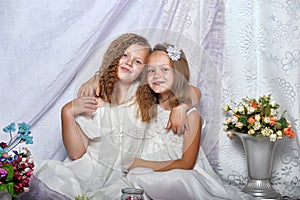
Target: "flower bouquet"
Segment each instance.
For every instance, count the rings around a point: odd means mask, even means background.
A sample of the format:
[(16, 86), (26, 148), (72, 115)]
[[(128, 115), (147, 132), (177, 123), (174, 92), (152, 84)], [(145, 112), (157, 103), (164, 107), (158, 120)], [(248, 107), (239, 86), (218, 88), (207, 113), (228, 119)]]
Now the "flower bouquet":
[(234, 106), (225, 105), (224, 108), (226, 115), (226, 119), (224, 124), (224, 129), (230, 137), (234, 135), (234, 132), (238, 132), (261, 137), (269, 137), (270, 141), (274, 142), (279, 139), (285, 136), (289, 138), (295, 138), (295, 133), (292, 128), (290, 122), (284, 116), (286, 112), (285, 110), (279, 118), (278, 115), (278, 111), (279, 105), (274, 100), (271, 94), (261, 96), (257, 99), (247, 97), (242, 99), (242, 101), (238, 103), (233, 102)]
[(13, 134), (16, 130), (15, 127), (15, 123), (12, 123), (8, 126), (2, 129), (4, 132), (10, 135), (10, 140), (8, 143), (4, 142), (0, 142), (0, 191), (4, 191), (7, 190), (9, 194), (13, 197), (17, 197), (23, 192), (29, 191), (29, 180), (33, 175), (34, 162), (30, 152), (26, 147), (20, 148), (19, 151), (13, 149), (23, 142), (27, 144), (33, 144), (32, 138), (30, 130), (31, 126), (24, 123), (18, 123), (18, 132), (14, 137)]

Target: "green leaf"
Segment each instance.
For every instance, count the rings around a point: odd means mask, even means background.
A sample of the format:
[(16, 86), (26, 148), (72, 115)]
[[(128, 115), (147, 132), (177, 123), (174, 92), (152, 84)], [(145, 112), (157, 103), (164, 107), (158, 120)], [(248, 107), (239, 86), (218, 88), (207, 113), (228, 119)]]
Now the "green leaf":
[(279, 120), (279, 121), (281, 125), (281, 129), (287, 128), (288, 126), (287, 120), (283, 117), (282, 116)]
[(11, 182), (7, 184), (7, 190), (10, 194), (11, 196), (16, 197), (20, 195), (20, 193), (17, 193), (13, 188), (14, 184), (15, 183)]
[(274, 126), (275, 129), (280, 130), (282, 129), (281, 126), (280, 120), (279, 122), (278, 120)]
[(267, 104), (265, 108), (265, 116), (269, 116), (271, 112), (270, 104)]
[(2, 191), (6, 190), (6, 184), (0, 184), (0, 191)]
[(5, 169), (7, 172), (8, 173), (5, 179), (6, 182), (8, 182), (12, 180), (13, 178), (14, 169), (12, 165), (10, 164), (6, 164), (8, 163), (4, 164), (1, 168)]
[(247, 125), (248, 124), (248, 120), (247, 122), (248, 118), (245, 116), (241, 116), (238, 120), (239, 123), (240, 121), (243, 125)]

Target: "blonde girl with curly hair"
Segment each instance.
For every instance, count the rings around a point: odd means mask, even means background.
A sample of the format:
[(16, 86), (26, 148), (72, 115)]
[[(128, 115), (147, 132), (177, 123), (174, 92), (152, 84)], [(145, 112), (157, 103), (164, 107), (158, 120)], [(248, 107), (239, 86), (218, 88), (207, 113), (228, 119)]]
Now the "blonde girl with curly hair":
[(121, 189), (130, 185), (124, 176), (120, 163), (130, 155), (140, 156), (144, 134), (146, 126), (133, 112), (138, 109), (135, 103), (135, 94), (138, 83), (139, 84), (140, 76), (151, 50), (149, 43), (145, 38), (136, 34), (131, 33), (122, 35), (111, 43), (103, 58), (99, 80), (100, 91), (98, 97), (86, 96), (80, 96), (64, 105), (61, 111), (62, 127), (62, 137), (68, 156), (63, 162), (50, 160), (43, 162), (37, 167), (35, 176), (43, 182), (49, 188), (71, 199), (75, 199), (77, 195), (83, 195), (97, 199), (120, 199)]

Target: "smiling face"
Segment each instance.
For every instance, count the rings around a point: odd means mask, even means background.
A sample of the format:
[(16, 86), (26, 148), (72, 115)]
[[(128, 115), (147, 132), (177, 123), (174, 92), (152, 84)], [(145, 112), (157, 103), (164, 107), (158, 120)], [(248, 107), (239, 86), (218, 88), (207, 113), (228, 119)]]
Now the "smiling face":
[(143, 70), (149, 50), (144, 46), (136, 44), (129, 46), (125, 51), (119, 60), (118, 73), (119, 82), (123, 84), (131, 84), (136, 80)]
[(154, 92), (159, 94), (163, 96), (165, 95), (169, 95), (169, 94), (171, 90), (174, 78), (173, 68), (171, 66), (171, 62), (166, 52), (162, 51), (154, 51), (150, 56), (148, 61), (148, 65), (147, 82), (149, 86)]

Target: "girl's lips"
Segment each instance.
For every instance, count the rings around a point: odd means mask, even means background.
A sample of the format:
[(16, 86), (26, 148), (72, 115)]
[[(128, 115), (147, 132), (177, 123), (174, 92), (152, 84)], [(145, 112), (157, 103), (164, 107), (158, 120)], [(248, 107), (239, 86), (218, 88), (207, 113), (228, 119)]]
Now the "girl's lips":
[(164, 83), (160, 81), (158, 82), (153, 82), (153, 86), (154, 85), (158, 86)]
[(120, 67), (120, 68), (122, 71), (131, 73), (131, 70), (125, 67)]

